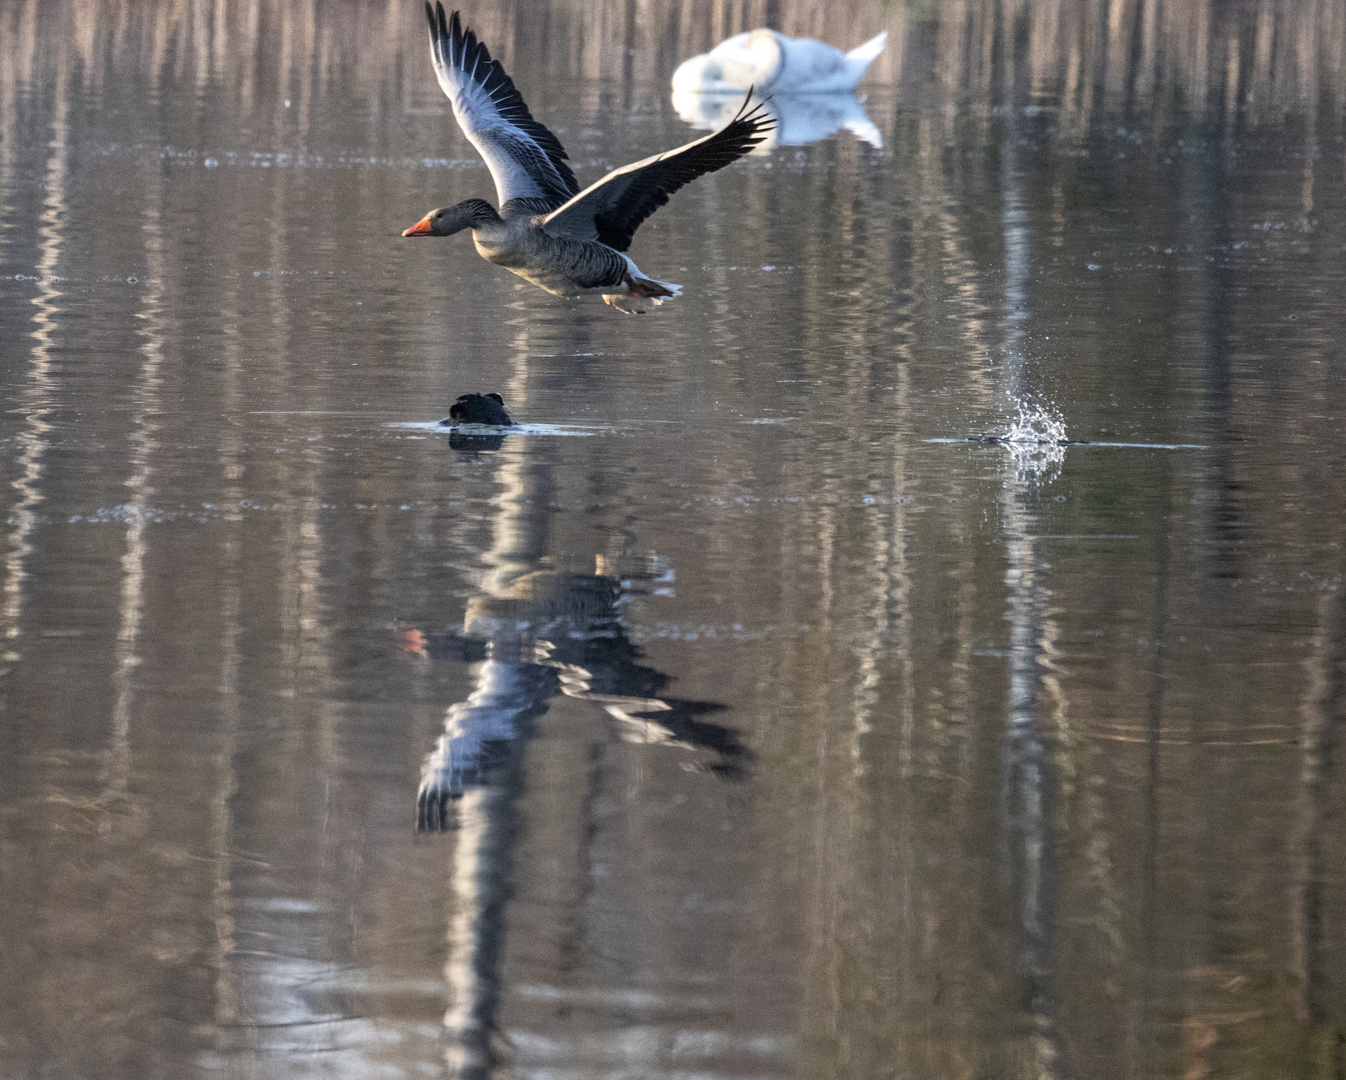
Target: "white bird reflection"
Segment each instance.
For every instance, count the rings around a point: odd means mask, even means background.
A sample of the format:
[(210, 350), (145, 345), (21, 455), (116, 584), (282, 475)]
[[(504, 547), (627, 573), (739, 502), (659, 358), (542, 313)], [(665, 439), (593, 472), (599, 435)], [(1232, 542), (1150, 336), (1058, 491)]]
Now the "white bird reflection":
[[(765, 156), (778, 146), (804, 145), (827, 138), (843, 129), (851, 131), (858, 139), (880, 150), (883, 146), (882, 134), (866, 113), (860, 100), (850, 91), (801, 95), (778, 93), (762, 101), (767, 111), (778, 124), (751, 153), (758, 156)], [(741, 99), (714, 94), (675, 90), (672, 96), (673, 106), (683, 120), (699, 130), (717, 130), (729, 122), (742, 104)]]

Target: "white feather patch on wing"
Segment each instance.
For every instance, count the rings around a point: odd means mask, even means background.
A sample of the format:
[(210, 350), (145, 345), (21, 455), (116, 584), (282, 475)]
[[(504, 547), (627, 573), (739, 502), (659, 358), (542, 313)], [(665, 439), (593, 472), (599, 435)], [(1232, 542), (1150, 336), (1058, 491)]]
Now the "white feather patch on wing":
[(516, 198), (545, 199), (558, 206), (578, 190), (578, 185), (564, 160), (566, 155), (553, 134), (533, 119), (511, 79), (470, 30), (463, 31), (456, 12), (450, 25), (445, 23), (442, 8), (430, 14), (432, 59), (438, 82), (451, 103), (458, 126), (481, 154), (494, 179), (500, 204)]

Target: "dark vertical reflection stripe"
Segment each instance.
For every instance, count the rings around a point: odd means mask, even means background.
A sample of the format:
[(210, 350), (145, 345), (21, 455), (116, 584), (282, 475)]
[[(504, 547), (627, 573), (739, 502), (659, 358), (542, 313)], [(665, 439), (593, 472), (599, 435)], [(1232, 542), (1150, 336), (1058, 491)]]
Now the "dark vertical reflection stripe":
[(1171, 476), (1166, 476), (1162, 502), (1156, 520), (1153, 594), (1148, 638), (1149, 660), (1145, 742), (1145, 771), (1142, 791), (1144, 824), (1140, 886), (1140, 991), (1136, 1000), (1136, 1015), (1132, 1023), (1131, 1074), (1137, 1077), (1151, 1075), (1155, 1067), (1156, 1043), (1152, 1005), (1158, 968), (1162, 966), (1161, 954), (1164, 925), (1159, 878), (1159, 864), (1164, 838), (1162, 803), (1164, 793), (1162, 768), (1169, 630), (1173, 516)]
[(1309, 675), (1302, 711), (1296, 862), (1292, 915), (1294, 972), (1297, 981), (1296, 1008), (1298, 1016), (1308, 1026), (1311, 1043), (1325, 1038), (1334, 1021), (1335, 986), (1342, 966), (1333, 957), (1334, 930), (1331, 926), (1330, 884), (1336, 875), (1329, 836), (1335, 814), (1334, 797), (1339, 786), (1339, 758), (1346, 715), (1346, 608), (1339, 595), (1324, 600), (1314, 651), (1305, 663)]

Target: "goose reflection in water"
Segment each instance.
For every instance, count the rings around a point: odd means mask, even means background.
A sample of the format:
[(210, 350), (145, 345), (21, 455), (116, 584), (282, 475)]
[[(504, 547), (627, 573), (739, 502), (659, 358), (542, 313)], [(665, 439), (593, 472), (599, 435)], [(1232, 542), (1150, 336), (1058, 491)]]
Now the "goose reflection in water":
[(515, 582), (513, 597), (477, 596), (469, 603), (462, 630), (426, 634), (419, 630), (403, 630), (403, 648), (433, 658), (480, 659), (471, 696), (448, 709), (444, 732), (425, 761), (417, 799), (417, 826), (420, 831), (441, 831), (452, 826), (452, 805), (470, 789), (496, 780), (511, 752), (511, 742), (531, 736), (533, 720), (547, 710), (549, 700), (559, 694), (596, 704), (612, 719), (614, 735), (626, 742), (677, 748), (698, 755), (683, 766), (733, 780), (742, 776), (748, 753), (734, 729), (699, 718), (726, 708), (718, 703), (660, 696), (669, 676), (636, 662), (641, 654), (618, 619), (619, 604), (629, 595), (647, 593), (671, 572), (659, 559), (638, 572), (613, 576), (602, 557), (593, 575), (538, 570)]
[[(683, 751), (683, 766), (735, 780), (744, 774), (749, 752), (732, 729), (699, 718), (725, 706), (662, 696), (669, 677), (637, 662), (641, 654), (618, 618), (619, 605), (628, 596), (662, 592), (673, 573), (665, 561), (652, 556), (632, 572), (599, 557), (593, 574), (565, 573), (542, 567), (521, 573), (509, 546), (538, 530), (527, 522), (527, 480), (511, 482), (515, 498), (506, 499), (496, 543), (503, 572), (469, 603), (462, 628), (441, 632), (403, 629), (402, 648), (422, 657), (477, 661), (473, 693), (447, 710), (444, 731), (425, 760), (417, 797), (417, 830), (426, 833), (455, 832), (445, 973), (447, 994), (445, 1058), (453, 1074), (467, 1080), (491, 1078), (513, 1051), (500, 1026), (503, 954), (516, 848), (521, 837), (519, 803), (527, 785), (524, 750), (536, 721), (557, 694), (592, 703), (610, 718), (610, 735), (623, 741)], [(582, 820), (571, 821), (560, 807), (547, 806), (573, 829), (578, 851), (591, 842)], [(576, 780), (588, 789), (586, 804), (599, 793), (591, 776)], [(545, 469), (532, 478), (545, 488)]]
[[(776, 121), (776, 125), (750, 153), (757, 156), (768, 155), (776, 146), (796, 146), (826, 139), (842, 129), (849, 130), (860, 140), (878, 149), (883, 147), (882, 134), (866, 113), (860, 100), (850, 91), (793, 96), (777, 93), (761, 102), (766, 114)], [(682, 120), (697, 129), (713, 130), (723, 127), (734, 115), (741, 103), (718, 95), (676, 90), (672, 95), (672, 104)]]

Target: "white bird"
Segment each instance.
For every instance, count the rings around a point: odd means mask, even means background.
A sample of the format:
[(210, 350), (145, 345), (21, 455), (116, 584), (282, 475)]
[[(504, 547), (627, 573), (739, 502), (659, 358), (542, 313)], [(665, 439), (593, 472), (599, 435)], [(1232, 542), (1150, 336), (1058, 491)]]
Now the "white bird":
[(759, 94), (775, 93), (785, 95), (848, 92), (854, 88), (886, 44), (887, 32), (882, 32), (848, 53), (813, 39), (793, 39), (770, 29), (762, 28), (738, 34), (723, 41), (708, 53), (691, 58), (678, 67), (671, 83), (675, 92), (714, 93), (741, 93), (754, 87)]

